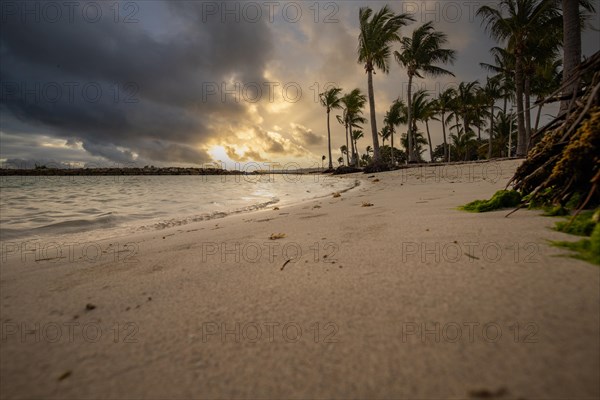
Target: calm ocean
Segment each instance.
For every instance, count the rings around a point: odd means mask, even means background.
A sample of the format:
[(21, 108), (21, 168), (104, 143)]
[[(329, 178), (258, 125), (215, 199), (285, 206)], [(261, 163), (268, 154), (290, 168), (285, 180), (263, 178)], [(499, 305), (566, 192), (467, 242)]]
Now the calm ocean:
[(276, 206), (283, 206), (349, 189), (357, 184), (355, 180), (330, 177), (319, 175), (253, 175), (249, 176), (99, 176), (55, 177), (49, 176), (27, 177), (23, 176), (0, 177), (0, 240), (56, 238), (77, 234), (79, 239), (96, 239), (148, 230), (184, 225), (191, 222), (223, 217), (235, 213), (245, 212)]

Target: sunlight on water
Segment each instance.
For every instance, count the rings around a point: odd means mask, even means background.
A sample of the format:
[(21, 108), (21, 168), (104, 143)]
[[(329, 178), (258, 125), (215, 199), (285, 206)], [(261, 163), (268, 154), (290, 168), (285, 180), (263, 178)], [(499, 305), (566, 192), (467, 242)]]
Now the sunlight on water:
[(96, 238), (110, 234), (126, 233), (177, 226), (207, 219), (224, 217), (230, 214), (261, 209), (276, 204), (280, 206), (308, 199), (325, 196), (333, 192), (347, 189), (355, 185), (355, 181), (322, 176), (295, 175), (284, 175), (254, 176), (100, 176), (55, 177), (49, 176), (27, 177), (1, 177), (0, 182), (0, 239), (53, 237), (69, 234), (85, 235)]

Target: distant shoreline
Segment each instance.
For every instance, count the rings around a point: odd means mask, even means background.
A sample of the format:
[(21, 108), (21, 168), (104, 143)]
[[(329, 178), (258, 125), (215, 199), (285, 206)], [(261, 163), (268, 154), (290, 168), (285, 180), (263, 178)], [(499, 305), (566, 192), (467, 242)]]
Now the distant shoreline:
[[(325, 174), (331, 173), (332, 171), (325, 169), (312, 168), (292, 170), (263, 170), (251, 171), (229, 170), (209, 168), (181, 168), (177, 167), (153, 168), (43, 168), (20, 169), (0, 168), (0, 176), (217, 176), (230, 175), (234, 176), (247, 175), (292, 175)], [(395, 170), (429, 167), (435, 167), (454, 166), (468, 164), (482, 164), (521, 159), (517, 157), (512, 158), (500, 158), (489, 160), (457, 161), (444, 163), (429, 163), (409, 164), (397, 166)]]
[(0, 169), (0, 176), (212, 176), (235, 175), (257, 175), (288, 174), (292, 175), (305, 174), (320, 173), (320, 170), (273, 171), (251, 171), (253, 172), (235, 170), (231, 171), (219, 169), (185, 168), (81, 168), (74, 169), (44, 168), (38, 168), (36, 169)]

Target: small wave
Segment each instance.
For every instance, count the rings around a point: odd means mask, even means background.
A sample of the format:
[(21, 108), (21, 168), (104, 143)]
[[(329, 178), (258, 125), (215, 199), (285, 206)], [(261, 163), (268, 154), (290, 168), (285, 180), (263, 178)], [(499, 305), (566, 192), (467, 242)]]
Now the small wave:
[(28, 234), (48, 234), (50, 233), (58, 235), (81, 232), (101, 228), (110, 228), (118, 225), (119, 220), (116, 216), (110, 215), (107, 215), (92, 219), (77, 219), (58, 222), (38, 227), (31, 230)]
[(202, 221), (216, 219), (224, 218), (228, 216), (242, 213), (260, 210), (276, 204), (280, 201), (277, 197), (267, 202), (260, 203), (226, 212), (222, 211), (217, 211), (200, 215), (181, 218), (176, 218), (138, 227), (138, 230), (142, 231), (151, 230), (158, 230), (180, 226)]

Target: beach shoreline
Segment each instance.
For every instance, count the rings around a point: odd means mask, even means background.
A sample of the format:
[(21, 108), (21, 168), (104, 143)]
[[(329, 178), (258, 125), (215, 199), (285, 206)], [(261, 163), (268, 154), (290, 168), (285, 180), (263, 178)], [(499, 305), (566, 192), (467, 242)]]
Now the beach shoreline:
[(541, 212), (522, 210), (506, 219), (507, 209), (479, 215), (456, 210), (471, 200), (488, 198), (505, 186), (522, 160), (408, 168), (386, 173), (344, 175), (342, 179), (356, 179), (362, 183), (338, 197), (328, 196), (274, 209), (261, 210), (95, 242), (71, 243), (66, 258), (53, 258), (50, 247), (3, 248), (0, 282), (0, 321), (2, 325), (0, 368), (1, 398), (360, 398), (476, 398), (483, 393), (514, 398), (597, 398), (600, 394), (597, 378), (599, 374), (600, 275), (597, 266), (563, 256), (567, 253), (550, 246), (548, 240), (576, 240), (551, 228), (556, 219), (540, 216)]

